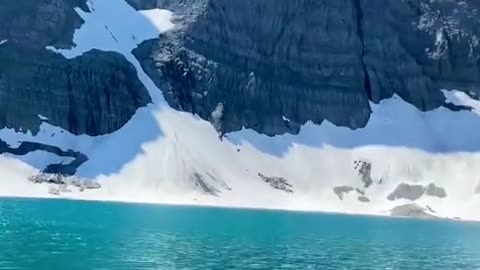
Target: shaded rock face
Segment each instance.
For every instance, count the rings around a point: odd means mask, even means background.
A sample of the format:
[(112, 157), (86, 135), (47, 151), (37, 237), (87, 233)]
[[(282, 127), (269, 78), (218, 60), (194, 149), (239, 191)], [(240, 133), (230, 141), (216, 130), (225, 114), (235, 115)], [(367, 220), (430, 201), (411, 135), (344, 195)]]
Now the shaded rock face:
[(73, 8), (78, 7), (85, 11), (89, 11), (85, 0), (20, 0), (14, 1), (4, 0), (0, 0), (0, 23), (2, 26), (0, 30), (0, 40), (7, 40), (28, 47), (40, 48), (51, 45), (60, 48), (69, 48), (75, 45), (72, 42), (74, 30), (82, 25), (83, 21)]
[[(475, 10), (480, 7), (478, 1), (402, 0), (351, 0), (329, 1), (306, 0), (288, 1), (264, 0), (193, 0), (180, 2), (184, 5), (196, 5), (188, 24), (176, 32), (156, 40), (145, 42), (134, 52), (147, 72), (161, 88), (171, 106), (180, 110), (193, 112), (208, 120), (219, 103), (224, 104), (220, 133), (238, 130), (245, 127), (270, 135), (299, 132), (299, 126), (310, 120), (317, 124), (326, 119), (337, 125), (358, 128), (366, 125), (371, 112), (369, 101), (378, 102), (395, 94), (422, 110), (430, 110), (446, 104), (440, 88), (457, 88), (466, 91), (480, 89), (480, 50), (476, 36), (480, 36), (480, 27), (473, 27), (480, 22)], [(170, 1), (128, 0), (137, 8), (167, 6), (175, 8)], [(460, 28), (466, 34), (458, 34)]]
[(71, 157), (74, 159), (72, 161), (66, 164), (65, 163), (51, 164), (43, 169), (43, 173), (50, 174), (54, 174), (63, 175), (67, 176), (74, 175), (79, 167), (89, 159), (85, 154), (71, 150), (63, 150), (58, 147), (34, 142), (29, 142), (25, 141), (21, 142), (19, 146), (15, 148), (11, 147), (6, 143), (0, 139), (0, 154), (8, 153), (13, 155), (22, 156), (35, 151), (43, 151), (51, 153), (61, 157)]
[(131, 117), (139, 107), (144, 106), (150, 102), (149, 94), (137, 77), (134, 67), (120, 54), (109, 52), (91, 51), (81, 56), (71, 59), (66, 59), (61, 55), (45, 49), (48, 45), (57, 48), (70, 48), (74, 46), (73, 39), (74, 30), (82, 25), (83, 21), (73, 8), (80, 8), (87, 12), (86, 0), (28, 0), (10, 1), (2, 0), (0, 4), (0, 21), (2, 25), (0, 32), (0, 38), (3, 42), (0, 46), (0, 128), (7, 127), (17, 130), (37, 132), (40, 124), (39, 114), (48, 118), (48, 122), (76, 134), (100, 135), (110, 133), (122, 127)]

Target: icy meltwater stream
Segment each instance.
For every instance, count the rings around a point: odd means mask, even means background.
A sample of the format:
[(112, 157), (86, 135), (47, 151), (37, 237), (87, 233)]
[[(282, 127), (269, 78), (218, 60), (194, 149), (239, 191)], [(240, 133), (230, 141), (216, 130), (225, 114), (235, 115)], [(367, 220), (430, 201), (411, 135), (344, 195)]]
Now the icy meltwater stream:
[(445, 221), (427, 221), (373, 217), (252, 210), (185, 207), (58, 200), (0, 199), (0, 269), (231, 269), (440, 269), (480, 269), (480, 224), (476, 223)]

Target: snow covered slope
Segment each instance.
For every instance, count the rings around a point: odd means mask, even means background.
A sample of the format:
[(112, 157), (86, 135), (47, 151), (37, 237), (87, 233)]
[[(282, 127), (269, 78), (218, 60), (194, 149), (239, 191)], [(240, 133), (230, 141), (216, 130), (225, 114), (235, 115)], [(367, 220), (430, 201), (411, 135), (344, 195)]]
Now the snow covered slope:
[[(0, 138), (13, 147), (22, 141), (31, 141), (77, 151), (89, 157), (78, 169), (77, 175), (102, 184), (101, 189), (82, 192), (76, 191), (60, 195), (70, 198), (209, 205), (331, 211), (371, 214), (388, 214), (393, 207), (414, 202), (423, 207), (432, 215), (480, 220), (480, 194), (475, 193), (480, 182), (480, 102), (459, 91), (445, 91), (445, 95), (454, 104), (472, 107), (471, 111), (451, 111), (447, 107), (423, 113), (397, 96), (372, 105), (373, 111), (367, 127), (355, 130), (337, 127), (325, 121), (322, 125), (306, 124), (299, 134), (268, 137), (247, 129), (229, 134), (221, 141), (214, 127), (197, 116), (171, 109), (165, 101), (161, 92), (143, 70), (132, 52), (142, 41), (153, 38), (176, 27), (172, 22), (172, 13), (166, 10), (152, 10), (136, 11), (122, 0), (89, 0), (90, 13), (76, 10), (86, 23), (75, 33), (74, 42), (77, 46), (69, 51), (48, 47), (70, 59), (94, 49), (118, 52), (134, 65), (139, 78), (149, 91), (153, 102), (146, 107), (140, 108), (128, 123), (115, 133), (101, 136), (74, 135), (44, 121), (37, 135), (26, 134), (7, 129), (0, 130)], [(48, 153), (37, 153), (30, 157), (1, 156), (0, 195), (29, 196), (48, 196), (48, 186), (29, 183), (27, 177), (36, 172), (44, 161), (59, 162)], [(429, 191), (433, 183), (435, 192)]]

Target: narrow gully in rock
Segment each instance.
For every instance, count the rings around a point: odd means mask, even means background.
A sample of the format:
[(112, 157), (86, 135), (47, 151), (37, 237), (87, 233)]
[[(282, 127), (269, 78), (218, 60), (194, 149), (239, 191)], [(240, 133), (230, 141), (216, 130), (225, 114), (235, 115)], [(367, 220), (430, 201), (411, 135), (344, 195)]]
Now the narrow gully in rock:
[(368, 99), (373, 101), (372, 98), (372, 93), (370, 77), (368, 71), (367, 66), (365, 62), (366, 48), (364, 40), (364, 36), (362, 24), (364, 16), (360, 1), (362, 0), (353, 0), (355, 8), (355, 12), (357, 24), (357, 31), (358, 35), (361, 45), (361, 57), (360, 59), (362, 67), (364, 74), (364, 88), (366, 92)]

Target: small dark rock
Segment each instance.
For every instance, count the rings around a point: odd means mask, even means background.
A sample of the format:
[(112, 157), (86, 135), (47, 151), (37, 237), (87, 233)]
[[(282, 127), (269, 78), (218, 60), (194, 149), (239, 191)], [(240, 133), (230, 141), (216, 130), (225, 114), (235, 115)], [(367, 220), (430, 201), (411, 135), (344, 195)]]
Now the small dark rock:
[(426, 195), (428, 196), (432, 196), (440, 198), (444, 198), (447, 197), (447, 194), (444, 188), (440, 187), (437, 187), (435, 184), (431, 183), (426, 188)]
[(338, 186), (333, 188), (333, 192), (338, 196), (340, 200), (343, 200), (344, 196), (344, 193), (348, 193), (347, 194), (354, 190), (354, 188), (349, 186)]
[(370, 162), (359, 160), (358, 160), (354, 162), (354, 168), (358, 173), (361, 177), (362, 182), (364, 183), (364, 187), (366, 188), (370, 187), (373, 183), (373, 178), (372, 180), (371, 173), (372, 165)]
[(362, 202), (366, 203), (370, 202), (370, 199), (368, 197), (364, 196), (359, 196), (358, 199), (361, 203)]
[(397, 187), (390, 195), (388, 195), (387, 199), (392, 201), (400, 199), (405, 199), (413, 201), (417, 200), (425, 194), (425, 188), (421, 185), (411, 185), (404, 183), (400, 183)]
[(265, 182), (271, 184), (269, 185), (275, 189), (283, 191), (288, 193), (292, 193), (294, 192), (292, 189), (293, 186), (284, 178), (280, 177), (269, 177), (262, 175), (264, 174), (258, 173), (259, 177)]

